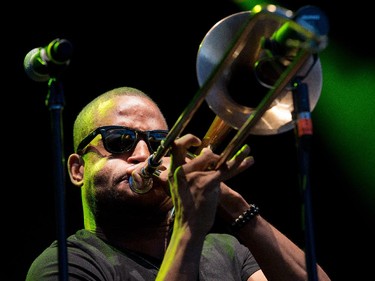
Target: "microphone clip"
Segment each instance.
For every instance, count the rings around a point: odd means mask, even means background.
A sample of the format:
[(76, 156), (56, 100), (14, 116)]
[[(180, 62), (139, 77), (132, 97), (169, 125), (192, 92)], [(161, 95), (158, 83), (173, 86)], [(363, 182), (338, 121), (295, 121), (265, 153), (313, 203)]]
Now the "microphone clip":
[(59, 76), (69, 65), (73, 50), (72, 44), (68, 40), (59, 38), (52, 41), (45, 47), (40, 47), (32, 49), (25, 57), (24, 62), (24, 68), (27, 75), (33, 80), (39, 82), (43, 82), (47, 81), (51, 78), (55, 78)]

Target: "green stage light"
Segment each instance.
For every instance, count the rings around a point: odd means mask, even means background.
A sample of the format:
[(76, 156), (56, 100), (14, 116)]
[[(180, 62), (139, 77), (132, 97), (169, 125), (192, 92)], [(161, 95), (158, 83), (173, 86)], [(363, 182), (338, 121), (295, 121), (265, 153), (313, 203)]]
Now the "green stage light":
[(328, 47), (319, 54), (322, 66), (323, 82), (322, 91), (317, 105), (313, 112), (314, 121), (322, 132), (325, 139), (324, 142), (331, 151), (333, 151), (342, 166), (349, 176), (360, 195), (369, 206), (375, 210), (374, 200), (375, 196), (375, 151), (374, 147), (375, 141), (375, 60), (371, 58), (366, 59), (355, 53), (340, 47), (336, 42), (330, 42)]

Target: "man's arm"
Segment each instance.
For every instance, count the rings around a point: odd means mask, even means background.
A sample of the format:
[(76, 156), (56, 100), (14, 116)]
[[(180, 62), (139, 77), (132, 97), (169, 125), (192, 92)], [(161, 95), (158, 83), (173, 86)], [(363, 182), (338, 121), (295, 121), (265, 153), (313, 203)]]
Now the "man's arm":
[(170, 191), (175, 209), (175, 216), (172, 236), (166, 252), (158, 275), (156, 280), (165, 280), (188, 281), (197, 279), (199, 272), (199, 264), (205, 238), (207, 234), (214, 224), (215, 217), (220, 195), (220, 188), (221, 182), (232, 177), (250, 165), (249, 161), (244, 161), (247, 155), (248, 151), (241, 151), (237, 160), (235, 158), (231, 163), (231, 165), (220, 170), (210, 170), (210, 166), (217, 161), (219, 156), (215, 154), (209, 149), (203, 149), (201, 153), (195, 158), (188, 161), (186, 160), (187, 149), (192, 146), (197, 146), (201, 144), (200, 140), (195, 136), (188, 134), (176, 140), (171, 150), (171, 159), (168, 177)]
[[(248, 247), (254, 256), (268, 280), (289, 281), (307, 280), (308, 275), (305, 260), (305, 253), (294, 243), (278, 230), (264, 219), (261, 215), (256, 215), (235, 231), (236, 235), (243, 244)], [(227, 223), (231, 223), (237, 218), (246, 210), (251, 207), (240, 194), (222, 183), (221, 188), (221, 195), (219, 207), (219, 212)], [(319, 281), (326, 281), (331, 280), (321, 267), (317, 264), (317, 272)]]

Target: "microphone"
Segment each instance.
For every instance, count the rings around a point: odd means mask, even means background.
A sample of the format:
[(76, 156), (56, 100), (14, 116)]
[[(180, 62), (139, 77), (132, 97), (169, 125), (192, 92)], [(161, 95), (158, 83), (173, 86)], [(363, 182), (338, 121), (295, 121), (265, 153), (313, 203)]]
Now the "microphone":
[[(326, 36), (328, 34), (329, 26), (327, 17), (320, 9), (314, 6), (305, 6), (297, 10), (292, 19), (294, 21), (289, 21), (283, 24), (270, 38), (263, 41), (264, 45), (263, 47), (270, 50), (275, 56), (286, 56), (295, 54), (296, 49), (303, 48), (307, 49), (313, 52), (317, 52), (325, 47), (327, 43)], [(314, 34), (314, 38), (310, 38), (310, 42), (307, 42), (308, 36), (312, 36), (306, 33), (306, 30)]]
[(65, 70), (69, 64), (73, 49), (72, 44), (68, 40), (59, 38), (50, 42), (47, 46), (43, 47), (34, 48), (25, 56), (24, 61), (24, 68), (27, 75), (33, 80), (37, 82), (43, 82), (48, 81), (51, 77), (55, 77)]
[(314, 6), (309, 5), (303, 7), (296, 11), (291, 21), (286, 22), (268, 38), (263, 37), (261, 40), (261, 47), (266, 50), (265, 56), (255, 63), (256, 74), (259, 82), (268, 88), (272, 87), (273, 83), (277, 80), (285, 69), (295, 57), (300, 49), (306, 49), (312, 53), (316, 53), (326, 47), (327, 43), (327, 36), (329, 28), (328, 19), (321, 9)]

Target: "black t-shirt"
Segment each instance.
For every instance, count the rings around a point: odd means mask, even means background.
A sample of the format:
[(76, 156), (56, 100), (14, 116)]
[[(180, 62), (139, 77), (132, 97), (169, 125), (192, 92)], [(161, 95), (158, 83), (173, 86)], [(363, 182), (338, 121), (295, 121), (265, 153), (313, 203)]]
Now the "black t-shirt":
[[(82, 280), (88, 281), (115, 280), (121, 281), (130, 280), (138, 281), (149, 280), (155, 280), (161, 262), (156, 261), (136, 253), (125, 251), (121, 251), (109, 245), (93, 234), (85, 230), (79, 230), (67, 239), (68, 261), (69, 281)], [(226, 234), (210, 233), (206, 237), (200, 262), (199, 277), (200, 281), (210, 280), (215, 281), (247, 280), (249, 276), (259, 269), (259, 267), (249, 250), (245, 247), (233, 236)], [(56, 240), (51, 245), (42, 252), (33, 262), (27, 274), (26, 281), (30, 281), (59, 280), (58, 263), (58, 245)]]

